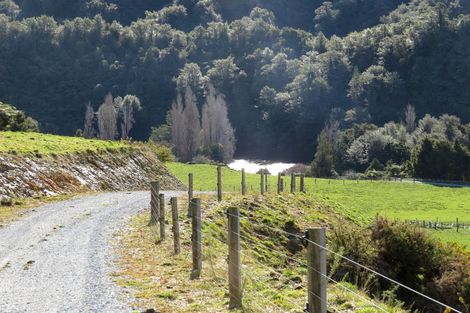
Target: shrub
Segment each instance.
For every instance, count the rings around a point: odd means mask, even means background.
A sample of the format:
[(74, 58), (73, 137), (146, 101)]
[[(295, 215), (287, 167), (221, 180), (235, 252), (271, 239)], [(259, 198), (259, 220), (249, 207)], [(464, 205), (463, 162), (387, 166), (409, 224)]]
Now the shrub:
[(289, 174), (295, 173), (308, 174), (310, 171), (310, 167), (307, 165), (300, 163), (298, 163), (284, 171), (283, 173), (286, 174), (291, 175)]
[[(436, 240), (429, 237), (427, 233), (418, 228), (397, 222), (393, 222), (380, 218), (378, 218), (372, 228), (371, 238), (378, 250), (376, 258), (377, 270), (385, 275), (402, 283), (414, 289), (422, 292), (451, 305), (462, 308), (470, 302), (470, 271), (469, 267), (470, 261), (470, 254), (462, 249), (452, 246), (444, 246)], [(401, 288), (397, 292), (397, 296), (408, 303), (413, 303), (416, 308), (426, 308), (434, 311), (427, 300)], [(387, 281), (380, 279), (381, 290), (391, 289), (394, 285)]]
[(193, 158), (192, 163), (199, 164), (210, 164), (212, 161), (206, 156), (202, 155), (198, 155)]
[(220, 144), (211, 144), (213, 145), (206, 146), (200, 149), (199, 154), (203, 155), (209, 159), (218, 162), (222, 162), (227, 161), (223, 158), (225, 158), (224, 147)]
[(23, 111), (18, 110), (13, 106), (0, 102), (0, 131), (4, 130), (17, 131), (32, 131), (34, 132), (39, 131), (38, 123), (34, 120), (26, 115)]
[(174, 161), (174, 157), (170, 148), (166, 146), (160, 146), (150, 141), (149, 140), (148, 145), (151, 149), (157, 156), (158, 159), (163, 162), (170, 162)]
[(347, 170), (342, 173), (342, 177), (346, 178), (347, 179), (353, 180), (362, 179), (364, 178), (364, 174), (355, 172), (354, 170)]

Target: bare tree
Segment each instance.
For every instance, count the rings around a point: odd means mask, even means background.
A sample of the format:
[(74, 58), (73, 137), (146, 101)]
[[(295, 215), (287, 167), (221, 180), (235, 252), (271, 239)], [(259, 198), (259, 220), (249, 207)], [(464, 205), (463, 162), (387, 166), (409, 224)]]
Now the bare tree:
[(103, 103), (100, 107), (97, 113), (98, 120), (99, 138), (107, 140), (113, 140), (116, 138), (117, 128), (117, 113), (114, 104), (112, 95), (109, 93), (105, 98)]
[(186, 129), (184, 123), (184, 118), (183, 114), (184, 106), (183, 100), (181, 95), (178, 91), (176, 99), (172, 104), (172, 107), (170, 111), (170, 118), (171, 134), (172, 144), (173, 144), (176, 156), (182, 159), (185, 154), (186, 149), (185, 148), (185, 139), (186, 135), (185, 133)]
[(119, 109), (121, 120), (121, 139), (128, 139), (129, 133), (134, 125), (135, 121), (134, 115), (135, 111), (140, 111), (141, 107), (140, 99), (136, 96), (132, 95), (127, 95), (123, 98), (117, 97), (114, 102)]
[(200, 137), (201, 131), (199, 111), (196, 102), (196, 98), (191, 89), (188, 86), (185, 90), (184, 101), (182, 95), (178, 91), (176, 99), (173, 103), (170, 111), (171, 127), (171, 135), (176, 155), (183, 161), (189, 161), (195, 156), (196, 152), (200, 145)]
[(206, 101), (202, 110), (202, 134), (203, 146), (208, 147), (219, 143), (223, 148), (225, 161), (232, 160), (235, 149), (235, 134), (228, 117), (228, 110), (224, 95), (216, 91), (214, 87), (210, 84), (208, 87), (208, 93), (206, 96)]
[(405, 115), (405, 126), (408, 133), (412, 133), (416, 128), (416, 118), (415, 107), (409, 104), (408, 104), (406, 108)]
[(88, 102), (86, 106), (85, 118), (84, 125), (84, 129), (83, 136), (86, 138), (92, 138), (94, 137), (96, 132), (94, 122), (95, 124), (95, 114), (90, 102)]
[(186, 139), (186, 146), (187, 150), (185, 156), (186, 160), (191, 160), (195, 156), (196, 152), (200, 145), (201, 127), (200, 117), (199, 110), (196, 103), (196, 97), (191, 88), (187, 87), (185, 93), (185, 107), (183, 111), (184, 119), (184, 125), (186, 129), (185, 133)]

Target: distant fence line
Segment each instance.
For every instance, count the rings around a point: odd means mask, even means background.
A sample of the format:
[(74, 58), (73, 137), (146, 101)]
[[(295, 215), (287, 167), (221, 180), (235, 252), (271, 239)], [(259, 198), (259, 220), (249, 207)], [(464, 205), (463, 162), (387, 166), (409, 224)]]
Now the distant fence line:
[(414, 220), (407, 220), (409, 219), (404, 220), (404, 223), (410, 225), (414, 225), (423, 228), (439, 230), (443, 230), (456, 229), (457, 233), (460, 230), (470, 230), (470, 223), (459, 222), (459, 221), (458, 217), (455, 222), (442, 222), (438, 221)]

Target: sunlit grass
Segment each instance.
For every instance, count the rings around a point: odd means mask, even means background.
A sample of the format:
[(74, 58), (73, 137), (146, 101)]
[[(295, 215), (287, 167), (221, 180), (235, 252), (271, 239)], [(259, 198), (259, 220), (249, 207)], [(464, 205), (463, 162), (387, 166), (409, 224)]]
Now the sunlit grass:
[(79, 137), (69, 137), (30, 132), (20, 132), (0, 131), (0, 152), (9, 153), (17, 153), (21, 154), (26, 153), (53, 154), (59, 154), (89, 151), (96, 151), (99, 149), (117, 149), (129, 147), (127, 143), (119, 141), (108, 141), (93, 139), (87, 139)]
[[(409, 182), (348, 180), (337, 180), (306, 178), (305, 182), (307, 194), (318, 198), (348, 216), (361, 219), (365, 222), (371, 221), (377, 214), (391, 219), (408, 220), (418, 220), (437, 221), (452, 223), (458, 218), (459, 222), (470, 226), (470, 187), (442, 187), (426, 184)], [(194, 173), (194, 186), (196, 190), (216, 190), (216, 165), (193, 165), (178, 163), (167, 163), (168, 169), (184, 183), (188, 182), (187, 173)], [(241, 191), (241, 172), (223, 167), (223, 190), (227, 192)], [(455, 231), (430, 231), (444, 241), (456, 242), (470, 246), (470, 238), (463, 230), (459, 233)], [(260, 186), (260, 175), (246, 174), (248, 192), (259, 192)], [(276, 192), (277, 177), (269, 175), (268, 184), (270, 192)], [(290, 177), (284, 177), (285, 192), (290, 190)]]
[[(191, 249), (191, 223), (184, 213), (187, 204), (184, 196), (179, 202), (180, 211), (181, 255), (173, 255), (173, 239), (169, 230), (166, 241), (158, 242), (158, 227), (148, 226), (149, 214), (148, 209), (132, 219), (129, 227), (119, 232), (116, 247), (120, 256), (119, 263), (120, 270), (113, 275), (116, 282), (122, 286), (131, 288), (136, 298), (134, 308), (140, 310), (153, 308), (160, 312), (228, 312), (227, 229), (225, 212), (228, 206), (236, 205), (243, 207), (242, 203), (256, 203), (256, 210), (243, 209), (242, 214), (253, 220), (263, 220), (262, 225), (277, 228), (296, 217), (300, 210), (298, 207), (308, 200), (292, 196), (259, 198), (255, 194), (245, 197), (226, 195), (224, 201), (219, 205), (208, 196), (203, 197), (203, 268), (200, 279), (191, 281), (190, 276), (192, 266)], [(306, 284), (306, 268), (294, 262), (288, 262), (284, 255), (289, 253), (285, 246), (286, 238), (271, 230), (271, 236), (262, 235), (268, 230), (261, 230), (257, 224), (241, 219), (242, 242), (241, 259), (242, 266), (243, 312), (304, 312), (307, 297)], [(329, 284), (328, 289), (329, 312), (384, 312), (371, 306), (370, 301), (382, 308), (387, 312), (404, 312), (400, 309), (391, 307), (374, 300), (365, 301), (335, 284)], [(335, 213), (325, 208), (320, 213), (316, 208), (306, 209), (308, 217), (300, 220), (299, 228), (334, 219)], [(368, 298), (364, 292), (349, 284), (344, 283), (346, 287), (352, 289), (362, 297)], [(292, 256), (304, 263), (306, 258), (303, 251)], [(274, 211), (272, 207), (284, 208)]]

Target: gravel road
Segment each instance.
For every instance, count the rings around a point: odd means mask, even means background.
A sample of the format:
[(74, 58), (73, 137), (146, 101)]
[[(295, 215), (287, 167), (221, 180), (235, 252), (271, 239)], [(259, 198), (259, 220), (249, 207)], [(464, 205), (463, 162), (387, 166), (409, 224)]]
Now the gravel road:
[[(113, 233), (128, 221), (129, 217), (149, 205), (149, 192), (117, 192), (82, 197), (62, 202), (49, 204), (38, 208), (22, 219), (4, 228), (0, 228), (0, 313), (35, 312), (129, 312), (132, 310), (127, 306), (130, 297), (111, 281), (109, 274), (114, 271), (113, 258), (110, 243)], [(179, 195), (183, 192), (166, 192), (167, 197)]]

